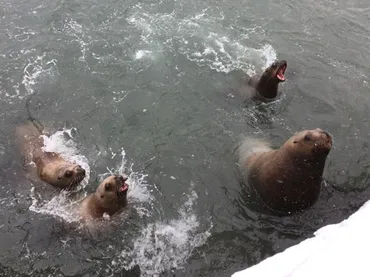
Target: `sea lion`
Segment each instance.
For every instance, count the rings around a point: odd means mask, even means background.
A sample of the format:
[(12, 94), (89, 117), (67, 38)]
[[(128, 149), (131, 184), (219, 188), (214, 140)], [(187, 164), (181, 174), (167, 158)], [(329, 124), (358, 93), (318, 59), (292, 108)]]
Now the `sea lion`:
[(103, 181), (98, 187), (95, 193), (92, 193), (83, 199), (80, 209), (80, 214), (83, 220), (89, 220), (102, 217), (104, 213), (108, 214), (110, 216), (119, 212), (127, 205), (127, 194), (129, 186), (126, 182), (128, 178), (127, 176), (117, 175), (112, 175), (103, 180)]
[(280, 82), (285, 82), (285, 77), (284, 75), (287, 68), (287, 62), (284, 60), (277, 60), (272, 64), (267, 68), (266, 68), (261, 76), (256, 75), (250, 76), (252, 77), (247, 76), (247, 84), (255, 89), (250, 97), (254, 100), (259, 100), (264, 102), (268, 102), (273, 100), (278, 94), (278, 86)]
[(24, 124), (16, 127), (15, 136), (18, 147), (28, 163), (33, 162), (36, 166), (37, 174), (41, 180), (53, 186), (61, 189), (72, 190), (85, 178), (86, 172), (80, 165), (67, 161), (61, 157), (58, 153), (43, 151), (44, 144), (44, 140), (42, 136), (44, 133), (41, 127), (35, 122), (29, 120)]
[(333, 141), (330, 134), (318, 128), (313, 130), (305, 130), (296, 134), (289, 139), (277, 150), (273, 150), (268, 143), (253, 139), (244, 139), (237, 149), (240, 169), (243, 174), (255, 189), (263, 202), (272, 210), (290, 213), (305, 209), (313, 205), (316, 201), (320, 193), (322, 177), (326, 159), (331, 149)]

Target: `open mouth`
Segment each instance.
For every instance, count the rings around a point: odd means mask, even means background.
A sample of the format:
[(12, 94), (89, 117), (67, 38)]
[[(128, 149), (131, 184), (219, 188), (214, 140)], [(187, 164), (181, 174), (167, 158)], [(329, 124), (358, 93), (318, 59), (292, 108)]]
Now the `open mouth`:
[(122, 199), (126, 199), (127, 195), (127, 192), (129, 188), (128, 184), (125, 182), (129, 179), (128, 178), (127, 176), (117, 175), (116, 174), (115, 179), (116, 181), (118, 186), (117, 187), (117, 193), (118, 197)]
[(122, 193), (123, 193), (127, 192), (129, 187), (128, 186), (126, 183), (122, 183), (124, 184), (119, 188), (119, 192)]
[(119, 199), (126, 199), (127, 197), (127, 192), (129, 188), (128, 183), (127, 185), (124, 181), (121, 186), (122, 187), (119, 187), (117, 191), (117, 195)]
[(276, 75), (279, 80), (283, 82), (284, 80), (285, 82), (285, 76), (284, 76), (286, 68), (287, 68), (287, 67), (286, 63), (285, 65), (282, 65), (278, 70), (277, 75)]

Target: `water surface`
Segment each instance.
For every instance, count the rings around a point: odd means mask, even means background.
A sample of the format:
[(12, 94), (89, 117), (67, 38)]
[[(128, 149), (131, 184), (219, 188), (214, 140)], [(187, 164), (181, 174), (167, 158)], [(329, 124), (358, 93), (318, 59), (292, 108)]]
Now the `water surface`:
[[(26, 1), (2, 0), (0, 6), (0, 111), (1, 115), (0, 150), (1, 157), (0, 226), (0, 274), (6, 276), (228, 276), (311, 236), (315, 230), (327, 224), (339, 222), (355, 211), (369, 198), (368, 177), (370, 158), (368, 154), (369, 128), (369, 49), (370, 11), (366, 0), (342, 1), (271, 1), (208, 1), (183, 0), (169, 1), (100, 1), (90, 0)], [(328, 130), (335, 138), (335, 145), (329, 156), (324, 174), (325, 182), (319, 201), (312, 209), (294, 216), (282, 218), (266, 215), (254, 208), (248, 193), (239, 184), (231, 151), (241, 134), (262, 136), (278, 146), (296, 131), (317, 127)], [(23, 175), (21, 159), (13, 144), (13, 127), (27, 117), (25, 102), (32, 95), (30, 108), (34, 117), (40, 120), (53, 135), (47, 145), (84, 164), (89, 173), (77, 198), (73, 200), (50, 189), (31, 183)], [(74, 205), (87, 193), (93, 192), (99, 182), (110, 172), (125, 173), (130, 176), (130, 208), (115, 220), (107, 220), (106, 227), (97, 233), (90, 234), (80, 226)], [(288, 60), (287, 81), (281, 86), (282, 98), (267, 105), (246, 107), (233, 92), (234, 73), (239, 70), (249, 74), (261, 70), (276, 58)]]

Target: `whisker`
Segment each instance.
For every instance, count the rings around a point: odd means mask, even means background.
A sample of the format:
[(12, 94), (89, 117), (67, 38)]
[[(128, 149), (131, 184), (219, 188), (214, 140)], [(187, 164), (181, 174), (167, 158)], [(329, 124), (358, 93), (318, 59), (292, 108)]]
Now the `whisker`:
[(78, 184), (83, 180), (84, 176), (82, 175), (76, 175), (71, 181), (68, 187), (71, 188)]
[(74, 185), (75, 181), (77, 177), (77, 176), (73, 178), (70, 183), (68, 187), (70, 190)]
[(125, 196), (125, 192), (123, 192), (119, 191), (119, 188), (117, 188), (116, 191), (118, 198), (124, 198)]

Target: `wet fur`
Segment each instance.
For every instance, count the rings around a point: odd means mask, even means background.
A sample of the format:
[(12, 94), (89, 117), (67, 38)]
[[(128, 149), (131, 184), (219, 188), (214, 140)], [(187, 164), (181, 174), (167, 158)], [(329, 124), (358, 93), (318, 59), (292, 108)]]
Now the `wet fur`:
[(242, 94), (244, 94), (248, 91), (252, 100), (257, 100), (265, 102), (273, 101), (277, 97), (278, 93), (278, 89), (279, 83), (283, 82), (276, 77), (277, 73), (281, 67), (286, 66), (286, 61), (282, 60), (283, 61), (276, 61), (267, 68), (264, 71), (261, 75), (257, 75), (247, 76), (246, 84), (255, 90), (251, 91), (245, 88), (242, 88)]
[[(103, 215), (105, 213), (111, 216), (123, 210), (127, 205), (127, 192), (124, 194), (119, 192), (119, 188), (122, 184), (116, 180), (115, 176), (110, 176), (103, 181), (98, 187), (95, 193), (91, 193), (82, 201), (80, 210), (80, 214), (83, 220), (88, 221), (94, 219), (101, 218)], [(113, 187), (108, 191), (106, 190), (105, 185), (109, 182)]]
[[(40, 125), (35, 124), (31, 119), (24, 124), (16, 127), (15, 135), (16, 139), (16, 143), (25, 159), (27, 164), (34, 162), (37, 170), (37, 174), (42, 181), (61, 189), (72, 189), (78, 185), (84, 178), (84, 174), (76, 174), (75, 170), (76, 164), (73, 164), (65, 160), (58, 154), (54, 152), (47, 152), (43, 151), (44, 144), (43, 133)], [(70, 181), (66, 180), (57, 180), (67, 169), (73, 171), (75, 176)]]
[(295, 135), (282, 145), (279, 149), (273, 150), (267, 142), (253, 138), (244, 138), (237, 148), (238, 160), (239, 166), (244, 178), (251, 183), (262, 200), (269, 208), (277, 211), (289, 213), (305, 209), (313, 205), (316, 201), (320, 193), (321, 187), (322, 176), (328, 151), (322, 151), (324, 144), (319, 141), (308, 149), (304, 149), (305, 145), (298, 147), (304, 150), (298, 153), (296, 149), (290, 146), (294, 144)]

